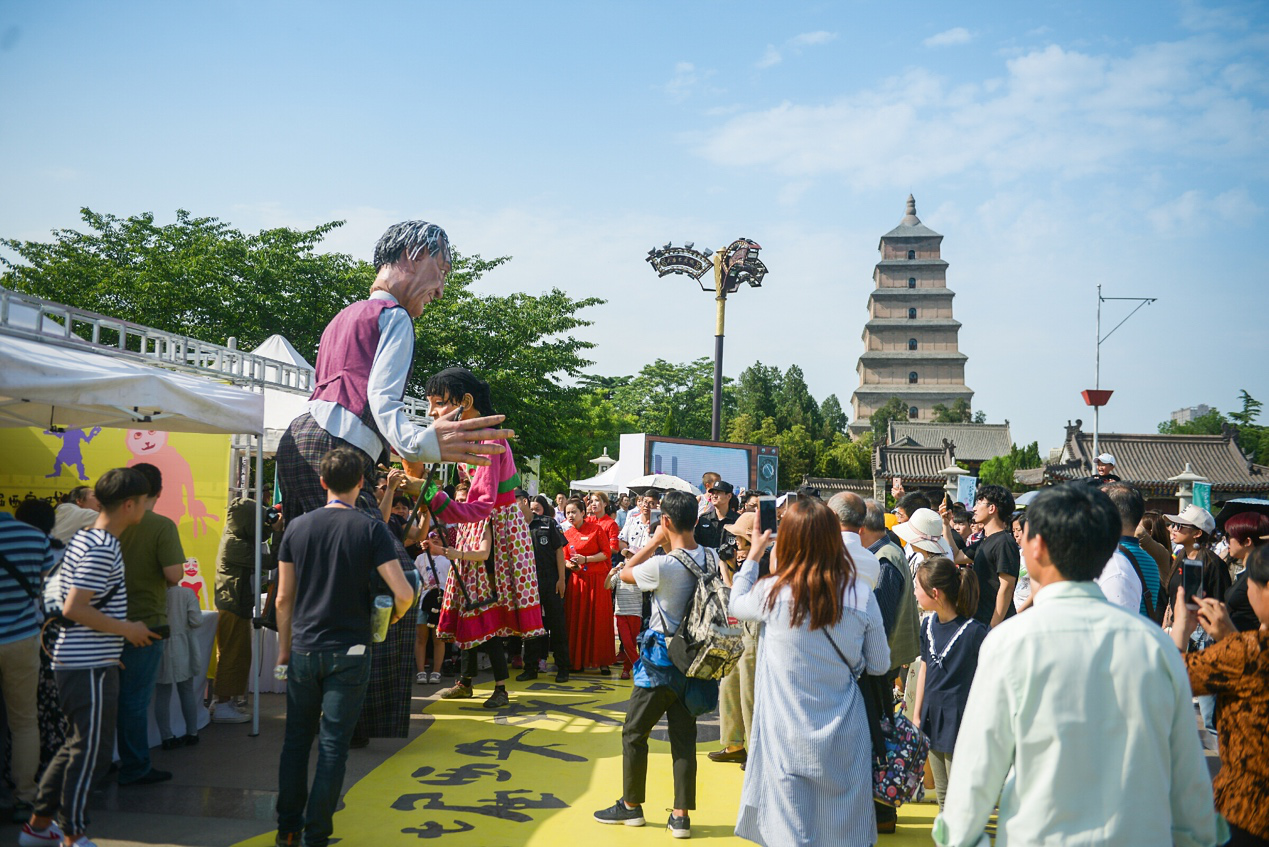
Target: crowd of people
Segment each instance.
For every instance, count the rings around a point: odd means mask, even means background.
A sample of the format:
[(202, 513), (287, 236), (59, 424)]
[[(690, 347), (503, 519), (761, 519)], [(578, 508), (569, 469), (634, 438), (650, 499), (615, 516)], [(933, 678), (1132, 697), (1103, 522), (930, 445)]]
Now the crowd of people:
[[(896, 828), (898, 802), (875, 784), (880, 727), (909, 721), (928, 747), (924, 777), (940, 810), (932, 834), (938, 845), (984, 845), (993, 813), (996, 838), (1015, 843), (1262, 845), (1269, 843), (1269, 766), (1264, 731), (1269, 715), (1269, 512), (1232, 502), (1217, 516), (1193, 504), (1170, 514), (1148, 511), (1142, 495), (1099, 456), (1098, 476), (1041, 490), (1024, 509), (1002, 486), (985, 485), (967, 506), (893, 485), (894, 506), (845, 491), (826, 499), (807, 487), (777, 499), (706, 473), (698, 494), (679, 490), (549, 497), (526, 492), (487, 383), (465, 368), (446, 368), (425, 382), (432, 427), (415, 427), (401, 404), (412, 361), (414, 319), (442, 293), (452, 257), (443, 229), (416, 220), (391, 227), (374, 249), (378, 273), (370, 297), (343, 310), (323, 332), (313, 397), (278, 445), (279, 511), (245, 498), (230, 503), (216, 567), (217, 672), (209, 693), (216, 722), (242, 722), (256, 604), (269, 591), (260, 621), (278, 630), (277, 675), (286, 680), (286, 730), (278, 767), (277, 845), (329, 844), (349, 749), (377, 737), (405, 737), (414, 685), (436, 686), (441, 699), (472, 699), (482, 666), (493, 676), (484, 707), (506, 709), (511, 671), (524, 683), (553, 668), (557, 684), (583, 672), (629, 680), (631, 694), (622, 728), (622, 795), (593, 816), (598, 823), (643, 826), (650, 732), (666, 718), (674, 788), (667, 828), (675, 838), (689, 838), (697, 796), (697, 718), (718, 708), (722, 737), (706, 760), (745, 769), (735, 833), (760, 845), (869, 845)], [(185, 558), (175, 524), (153, 511), (163, 485), (157, 467), (141, 464), (108, 471), (56, 508), (34, 499), (0, 518), (0, 685), (11, 743), (12, 811), (23, 824), (19, 844), (88, 846), (86, 804), (92, 787), (107, 778), (116, 743), (120, 786), (145, 786), (172, 778), (151, 764), (147, 717), (152, 700), (164, 750), (198, 744), (199, 670), (190, 633), (203, 623), (196, 598), (178, 583)], [(685, 638), (721, 638), (718, 673), (685, 667)], [(271, 586), (254, 583), (257, 519), (269, 530)], [(703, 634), (684, 631), (720, 596), (726, 609)], [(1202, 754), (1202, 741), (1218, 748), (1222, 766), (1213, 787)], [(435, 476), (441, 462), (459, 468), (452, 486)], [(183, 730), (172, 727), (172, 697), (181, 705)]]

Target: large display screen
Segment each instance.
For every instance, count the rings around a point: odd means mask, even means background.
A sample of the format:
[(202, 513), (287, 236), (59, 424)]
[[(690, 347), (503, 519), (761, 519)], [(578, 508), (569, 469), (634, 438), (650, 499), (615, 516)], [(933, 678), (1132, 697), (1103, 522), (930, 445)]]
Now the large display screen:
[(648, 462), (649, 472), (674, 475), (699, 487), (703, 473), (714, 471), (737, 489), (750, 487), (750, 449), (743, 447), (729, 447), (656, 441), (650, 437), (648, 444), (649, 457)]

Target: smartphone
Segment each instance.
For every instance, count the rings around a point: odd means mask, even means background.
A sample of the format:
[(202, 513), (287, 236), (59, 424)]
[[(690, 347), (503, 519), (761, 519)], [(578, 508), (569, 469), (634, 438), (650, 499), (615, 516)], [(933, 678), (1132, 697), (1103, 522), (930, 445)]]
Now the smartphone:
[(786, 502), (786, 506), (791, 505), (797, 501), (799, 497), (798, 492), (794, 491), (789, 491), (785, 496)]
[(1182, 584), (1188, 609), (1198, 609), (1198, 600), (1204, 596), (1203, 585), (1203, 566), (1201, 560), (1187, 560), (1182, 564)]
[(155, 625), (148, 628), (157, 635), (161, 639), (167, 640), (166, 639), (170, 638), (171, 630), (170, 625)]
[(775, 538), (777, 530), (777, 517), (776, 498), (771, 496), (759, 497), (758, 510), (759, 532), (771, 532), (771, 537)]

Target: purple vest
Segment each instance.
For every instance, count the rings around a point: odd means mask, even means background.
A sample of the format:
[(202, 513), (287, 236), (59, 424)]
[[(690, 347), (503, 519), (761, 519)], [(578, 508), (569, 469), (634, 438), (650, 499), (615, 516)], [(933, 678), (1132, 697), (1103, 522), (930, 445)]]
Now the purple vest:
[(345, 308), (328, 324), (321, 337), (315, 372), (316, 387), (309, 400), (331, 401), (351, 411), (378, 433), (378, 429), (368, 411), (368, 380), (380, 338), (379, 320), (384, 309), (401, 307), (393, 301), (385, 299), (370, 299), (354, 303)]

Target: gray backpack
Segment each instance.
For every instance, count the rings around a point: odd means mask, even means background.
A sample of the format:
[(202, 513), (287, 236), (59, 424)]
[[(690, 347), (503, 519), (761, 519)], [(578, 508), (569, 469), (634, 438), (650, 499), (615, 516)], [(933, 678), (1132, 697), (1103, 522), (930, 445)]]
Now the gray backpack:
[(740, 623), (728, 615), (730, 590), (721, 577), (718, 558), (712, 549), (706, 548), (706, 570), (702, 571), (689, 554), (681, 550), (675, 550), (669, 555), (689, 570), (696, 579), (696, 585), (683, 614), (677, 631), (667, 639), (667, 651), (674, 666), (689, 678), (705, 680), (720, 680), (737, 664), (743, 651)]

